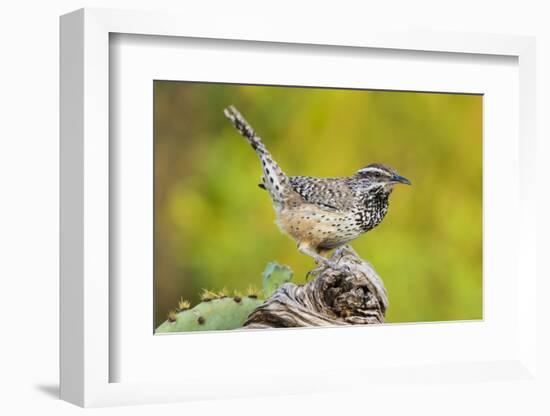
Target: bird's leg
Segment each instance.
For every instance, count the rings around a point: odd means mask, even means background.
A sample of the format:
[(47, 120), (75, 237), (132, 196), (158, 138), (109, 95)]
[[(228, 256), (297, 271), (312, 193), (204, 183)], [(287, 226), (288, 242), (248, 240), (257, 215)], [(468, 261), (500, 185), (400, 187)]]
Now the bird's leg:
[(333, 257), (341, 258), (344, 254), (345, 252), (350, 250), (350, 245), (349, 247), (348, 243), (337, 248), (334, 253)]
[[(322, 265), (318, 267), (307, 272), (306, 277), (306, 281), (308, 280), (309, 276), (317, 276), (325, 267), (326, 266)], [(325, 262), (326, 258), (326, 254), (331, 250), (326, 250), (318, 248), (317, 249), (316, 251), (319, 256), (323, 257), (323, 262), (322, 260), (321, 263), (327, 263)], [(317, 258), (315, 261), (318, 265), (320, 262)]]
[(316, 264), (324, 263), (328, 265), (329, 260), (319, 254), (317, 250), (312, 247), (309, 243), (301, 241), (298, 245), (298, 250), (302, 253), (310, 256), (315, 260)]
[(305, 280), (308, 281), (309, 277), (312, 276), (316, 276), (323, 270), (325, 266), (319, 266), (314, 269), (310, 270), (306, 273)]
[[(349, 268), (345, 265), (340, 265), (335, 262), (320, 255), (317, 250), (312, 247), (309, 243), (305, 242), (300, 242), (298, 245), (298, 250), (302, 253), (310, 256), (314, 259), (317, 264), (321, 264), (322, 263), (334, 270), (340, 271), (347, 272)], [(309, 275), (320, 271), (320, 267), (311, 271), (307, 274), (306, 279)]]

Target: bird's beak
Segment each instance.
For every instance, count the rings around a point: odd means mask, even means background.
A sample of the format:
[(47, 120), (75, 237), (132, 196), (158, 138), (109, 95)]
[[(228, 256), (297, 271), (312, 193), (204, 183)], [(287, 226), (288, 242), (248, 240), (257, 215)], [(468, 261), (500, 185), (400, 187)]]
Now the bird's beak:
[(391, 181), (395, 183), (401, 183), (409, 185), (411, 185), (411, 183), (409, 180), (402, 176), (398, 175), (394, 175)]

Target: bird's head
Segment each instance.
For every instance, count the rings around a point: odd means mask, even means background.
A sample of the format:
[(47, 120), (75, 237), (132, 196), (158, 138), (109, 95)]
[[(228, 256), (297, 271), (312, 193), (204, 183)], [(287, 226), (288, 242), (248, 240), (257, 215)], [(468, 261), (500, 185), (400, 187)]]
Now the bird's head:
[(396, 170), (386, 165), (377, 163), (373, 163), (357, 171), (355, 176), (359, 179), (364, 180), (369, 188), (376, 187), (385, 192), (390, 193), (395, 184), (404, 184), (411, 185), (410, 181), (404, 177), (399, 175)]

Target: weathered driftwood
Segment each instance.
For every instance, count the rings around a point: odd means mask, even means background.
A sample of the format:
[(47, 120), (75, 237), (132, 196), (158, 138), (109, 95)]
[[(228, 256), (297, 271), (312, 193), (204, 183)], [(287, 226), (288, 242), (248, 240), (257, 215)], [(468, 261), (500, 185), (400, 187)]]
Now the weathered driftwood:
[(291, 283), (286, 283), (277, 289), (270, 298), (252, 312), (243, 326), (250, 329), (262, 328), (298, 327), (367, 324), (378, 324), (384, 322), (385, 312), (388, 306), (387, 294), (382, 281), (371, 265), (360, 258), (350, 246), (345, 246), (334, 252), (331, 259), (338, 264), (348, 266), (341, 270), (335, 270), (324, 264), (310, 273), (316, 275), (315, 279), (302, 286)]

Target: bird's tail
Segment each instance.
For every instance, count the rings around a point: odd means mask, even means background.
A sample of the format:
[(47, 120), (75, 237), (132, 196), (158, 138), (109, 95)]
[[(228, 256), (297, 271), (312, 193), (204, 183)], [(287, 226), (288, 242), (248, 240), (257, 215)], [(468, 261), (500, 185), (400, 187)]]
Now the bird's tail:
[(262, 164), (262, 169), (263, 173), (262, 178), (263, 186), (269, 193), (274, 203), (278, 205), (282, 205), (295, 194), (288, 178), (275, 161), (267, 149), (259, 136), (257, 136), (253, 129), (249, 124), (234, 106), (229, 106), (223, 111), (226, 116), (240, 133), (245, 137), (257, 154)]

